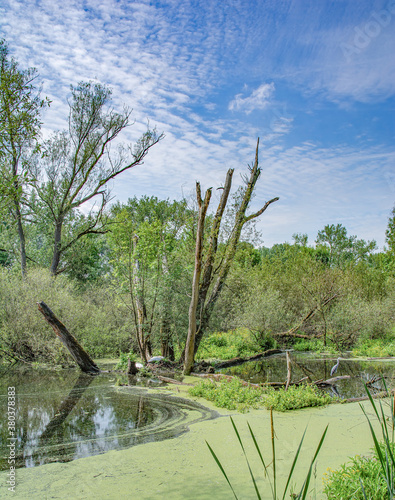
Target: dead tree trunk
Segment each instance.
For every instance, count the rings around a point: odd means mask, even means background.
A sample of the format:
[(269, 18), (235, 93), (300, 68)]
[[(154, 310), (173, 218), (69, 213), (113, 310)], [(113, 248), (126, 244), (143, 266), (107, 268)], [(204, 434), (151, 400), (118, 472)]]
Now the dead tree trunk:
[(49, 307), (44, 302), (40, 302), (38, 305), (38, 309), (43, 315), (45, 319), (51, 326), (63, 344), (69, 351), (76, 362), (82, 371), (94, 375), (100, 373), (100, 370), (94, 362), (77, 341), (72, 334), (70, 334), (66, 328), (55, 316)]
[(211, 196), (212, 191), (211, 188), (206, 191), (204, 201), (201, 197), (201, 192), (200, 183), (196, 182), (196, 187), (197, 199), (199, 207), (198, 223), (197, 230), (195, 253), (195, 263), (192, 287), (192, 293), (189, 311), (189, 319), (188, 332), (185, 350), (184, 373), (188, 376), (192, 369), (194, 361), (195, 351), (196, 319), (196, 314), (199, 297), (199, 289), (202, 261), (202, 256), (203, 238), (205, 219)]
[(215, 270), (213, 265), (217, 250), (217, 246), (218, 234), (222, 218), (227, 202), (232, 180), (233, 170), (229, 170), (227, 176), (221, 199), (218, 207), (210, 237), (210, 243), (204, 266), (203, 277), (199, 295), (199, 306), (197, 311), (198, 317), (198, 328), (195, 339), (195, 353), (197, 352), (199, 345), (208, 326), (209, 321), (215, 305), (220, 295), (232, 265), (236, 253), (242, 230), (245, 224), (263, 214), (263, 213), (271, 204), (279, 200), (278, 196), (265, 203), (261, 209), (254, 213), (246, 215), (247, 210), (257, 182), (261, 173), (258, 163), (258, 158), (259, 138), (256, 147), (255, 160), (253, 166), (249, 168), (250, 172), (250, 176), (245, 178), (246, 186), (238, 209), (236, 215), (230, 238), (226, 246), (225, 254), (220, 264)]

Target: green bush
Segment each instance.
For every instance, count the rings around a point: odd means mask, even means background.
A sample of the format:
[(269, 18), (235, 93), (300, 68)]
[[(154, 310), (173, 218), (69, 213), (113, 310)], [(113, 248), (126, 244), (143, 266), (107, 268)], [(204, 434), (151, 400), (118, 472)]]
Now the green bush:
[(328, 340), (327, 345), (324, 345), (324, 342), (320, 339), (298, 339), (295, 344), (291, 347), (296, 351), (311, 351), (319, 353), (325, 352), (327, 353), (336, 354), (338, 351), (334, 345)]
[(279, 411), (285, 411), (298, 409), (306, 407), (323, 406), (331, 403), (334, 400), (327, 394), (323, 393), (314, 386), (306, 385), (302, 385), (298, 386), (290, 386), (286, 392), (284, 388), (275, 391), (273, 389), (265, 395), (264, 401), (264, 405), (267, 409), (271, 409)]
[(395, 356), (395, 339), (391, 337), (386, 339), (360, 339), (357, 345), (353, 350), (352, 353), (355, 356), (372, 357), (380, 357)]
[[(384, 500), (388, 499), (387, 488), (385, 478), (382, 474), (381, 465), (377, 458), (358, 456), (352, 457), (349, 463), (341, 465), (339, 469), (335, 470), (328, 469), (324, 477), (324, 492), (329, 500), (349, 499), (358, 500), (364, 500), (365, 498), (379, 500)], [(361, 480), (362, 482), (366, 497), (364, 496), (361, 484)]]
[(226, 379), (216, 382), (212, 380), (205, 380), (192, 387), (188, 391), (191, 395), (204, 398), (212, 402), (217, 406), (231, 410), (236, 410), (244, 412), (251, 408), (257, 408), (262, 405), (262, 400), (264, 391), (261, 387), (245, 386), (239, 378), (234, 378), (229, 381)]
[(270, 336), (260, 337), (258, 338), (247, 329), (240, 328), (227, 332), (220, 332), (214, 333), (204, 338), (199, 347), (196, 358), (199, 359), (215, 359), (228, 360), (237, 357), (246, 357), (251, 356), (268, 348), (264, 346), (274, 346), (275, 342)]
[(131, 326), (127, 322), (128, 314), (120, 307), (115, 307), (113, 296), (104, 288), (90, 288), (81, 292), (71, 280), (61, 275), (55, 279), (45, 270), (30, 270), (26, 280), (22, 280), (19, 276), (6, 269), (0, 269), (0, 335), (0, 349), (28, 361), (57, 363), (73, 362), (71, 357), (38, 310), (37, 303), (43, 301), (49, 306), (55, 315), (77, 339), (92, 357), (119, 356), (120, 352), (129, 350)]

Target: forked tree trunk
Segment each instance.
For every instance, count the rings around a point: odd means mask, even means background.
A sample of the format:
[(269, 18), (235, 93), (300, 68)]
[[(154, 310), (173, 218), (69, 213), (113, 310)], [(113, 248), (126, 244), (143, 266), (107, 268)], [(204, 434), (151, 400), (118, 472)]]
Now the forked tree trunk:
[(81, 346), (75, 338), (55, 316), (49, 307), (44, 302), (40, 302), (38, 305), (38, 309), (43, 315), (45, 319), (51, 326), (63, 344), (68, 350), (82, 371), (94, 375), (100, 373), (100, 370), (94, 362)]
[(203, 239), (205, 219), (211, 196), (212, 190), (208, 189), (205, 194), (205, 199), (202, 201), (200, 183), (196, 182), (196, 186), (197, 198), (199, 209), (195, 253), (195, 263), (192, 287), (192, 293), (189, 311), (189, 319), (187, 340), (185, 349), (184, 374), (189, 375), (193, 367), (195, 351), (196, 319), (196, 315), (199, 297), (199, 287), (202, 263), (202, 255)]
[(259, 167), (258, 157), (259, 139), (257, 141), (254, 164), (249, 168), (250, 174), (249, 178), (245, 177), (246, 187), (238, 209), (236, 213), (234, 223), (229, 240), (227, 243), (225, 253), (220, 263), (214, 273), (214, 268), (213, 264), (216, 256), (217, 250), (218, 235), (222, 218), (227, 202), (231, 186), (233, 172), (232, 168), (228, 171), (220, 202), (214, 220), (210, 237), (210, 243), (208, 249), (204, 266), (202, 282), (199, 289), (199, 302), (197, 310), (198, 320), (198, 325), (195, 338), (195, 353), (196, 353), (204, 334), (207, 329), (214, 307), (221, 293), (232, 265), (237, 249), (243, 227), (247, 223), (263, 214), (270, 205), (280, 199), (276, 197), (266, 202), (261, 209), (254, 213), (246, 215), (256, 184), (260, 176), (261, 170)]

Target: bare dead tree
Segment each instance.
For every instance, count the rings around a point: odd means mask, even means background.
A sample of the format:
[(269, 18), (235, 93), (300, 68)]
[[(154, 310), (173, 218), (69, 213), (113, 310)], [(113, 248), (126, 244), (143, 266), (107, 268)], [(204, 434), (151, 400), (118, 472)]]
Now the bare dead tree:
[[(193, 311), (190, 307), (189, 325), (187, 345), (190, 349), (190, 336), (194, 335), (194, 355), (196, 352), (207, 328), (215, 305), (220, 295), (231, 268), (244, 225), (263, 214), (270, 205), (280, 199), (276, 197), (266, 202), (258, 212), (247, 215), (247, 211), (258, 179), (261, 173), (258, 162), (259, 138), (256, 147), (254, 164), (248, 168), (250, 175), (245, 177), (245, 187), (240, 204), (237, 209), (231, 233), (226, 245), (225, 251), (220, 262), (215, 265), (215, 260), (217, 256), (219, 231), (228, 200), (232, 182), (233, 169), (228, 170), (218, 207), (211, 228), (207, 249), (203, 257), (202, 252), (198, 253), (198, 245), (202, 245), (203, 234), (196, 234), (196, 249), (193, 296), (191, 303)], [(194, 281), (198, 274), (203, 277), (198, 282)], [(198, 202), (203, 203), (198, 193)], [(199, 219), (200, 217), (200, 204), (199, 206)], [(194, 309), (196, 314), (192, 315)], [(197, 294), (197, 303), (195, 303)], [(185, 359), (187, 350), (185, 350)]]

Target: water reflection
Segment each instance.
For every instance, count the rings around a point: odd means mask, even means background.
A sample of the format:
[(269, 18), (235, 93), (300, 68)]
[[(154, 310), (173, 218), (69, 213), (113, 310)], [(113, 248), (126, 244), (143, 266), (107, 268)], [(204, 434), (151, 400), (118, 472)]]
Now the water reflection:
[[(213, 418), (216, 414), (198, 404), (178, 398), (147, 394), (143, 389), (115, 386), (116, 377), (111, 374), (103, 374), (96, 377), (81, 375), (74, 371), (52, 372), (31, 370), (27, 372), (16, 372), (0, 378), (0, 403), (2, 408), (6, 408), (7, 400), (7, 387), (15, 385), (17, 398), (16, 408), (17, 452), (17, 467), (31, 467), (55, 461), (68, 461), (105, 452), (112, 449), (121, 449), (145, 442), (160, 440), (176, 436), (185, 431), (191, 423), (204, 419)], [(0, 452), (3, 459), (0, 466), (0, 471), (9, 468), (4, 458), (7, 456), (8, 430), (3, 421), (0, 430)]]
[[(363, 383), (368, 383), (373, 393), (385, 389), (382, 380), (383, 376), (388, 386), (392, 386), (395, 375), (395, 362), (391, 360), (383, 360), (361, 361), (342, 358), (336, 376), (349, 375), (348, 379), (338, 380), (334, 386), (326, 389), (330, 394), (345, 398), (349, 398), (367, 396)], [(285, 355), (277, 355), (269, 358), (222, 370), (221, 373), (238, 376), (244, 380), (254, 383), (273, 382), (285, 382), (287, 374)], [(305, 377), (310, 381), (326, 380), (331, 378), (330, 373), (332, 367), (336, 362), (336, 357), (323, 359), (307, 353), (291, 353), (292, 367), (292, 381), (297, 381)]]

